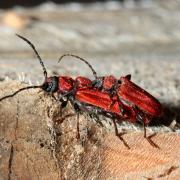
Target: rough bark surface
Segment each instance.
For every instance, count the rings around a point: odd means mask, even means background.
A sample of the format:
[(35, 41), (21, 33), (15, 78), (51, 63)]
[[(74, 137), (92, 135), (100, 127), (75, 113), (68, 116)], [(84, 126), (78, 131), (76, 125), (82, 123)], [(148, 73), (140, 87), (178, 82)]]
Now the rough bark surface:
[[(50, 179), (54, 180), (59, 179), (149, 179), (156, 179), (161, 177), (165, 179), (179, 179), (180, 169), (180, 156), (179, 152), (180, 146), (180, 136), (174, 132), (164, 133), (159, 133), (152, 139), (161, 149), (153, 148), (143, 137), (143, 132), (135, 132), (129, 131), (124, 137), (131, 148), (129, 151), (114, 134), (110, 125), (109, 131), (95, 123), (92, 119), (84, 114), (80, 115), (80, 140), (76, 140), (76, 115), (70, 106), (64, 109), (62, 115), (60, 113), (59, 103), (55, 102), (52, 98), (40, 90), (29, 90), (20, 93), (13, 97), (0, 102), (0, 179), (20, 179), (24, 180), (31, 179)], [(5, 95), (25, 85), (14, 82), (1, 83), (0, 90), (0, 94)]]

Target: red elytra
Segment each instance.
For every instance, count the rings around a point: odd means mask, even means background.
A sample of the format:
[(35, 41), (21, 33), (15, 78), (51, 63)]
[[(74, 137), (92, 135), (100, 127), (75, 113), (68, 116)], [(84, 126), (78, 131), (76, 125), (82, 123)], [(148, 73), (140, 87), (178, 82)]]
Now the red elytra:
[(163, 110), (161, 105), (159, 102), (159, 101), (146, 91), (138, 86), (134, 83), (125, 77), (121, 77), (120, 79), (121, 83), (119, 87), (117, 89), (118, 96), (125, 100), (132, 103), (137, 106), (142, 110), (148, 114), (155, 117), (161, 117), (163, 113)]
[(137, 110), (132, 108), (132, 107), (127, 105), (123, 105), (123, 106), (125, 113), (122, 115), (120, 108), (121, 105), (117, 97), (114, 96), (111, 98), (108, 93), (103, 93), (97, 90), (91, 89), (79, 89), (75, 94), (75, 99), (79, 99), (77, 100), (84, 103), (90, 104), (97, 107), (101, 108), (105, 111), (111, 113), (113, 113), (116, 118), (120, 120), (122, 119), (127, 120), (133, 123), (136, 121), (136, 116)]

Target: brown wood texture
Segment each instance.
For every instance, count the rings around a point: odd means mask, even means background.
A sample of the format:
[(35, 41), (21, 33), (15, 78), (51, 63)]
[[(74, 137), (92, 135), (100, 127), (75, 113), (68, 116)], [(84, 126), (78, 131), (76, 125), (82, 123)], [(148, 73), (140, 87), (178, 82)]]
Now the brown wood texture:
[[(20, 179), (24, 180), (33, 179), (49, 179), (53, 180), (60, 179), (108, 179), (106, 180), (116, 179), (120, 180), (127, 179), (139, 180), (148, 179), (180, 179), (180, 138), (179, 134), (171, 132), (162, 132), (153, 137), (153, 141), (160, 147), (159, 149), (152, 147), (143, 136), (143, 132), (129, 132), (123, 136), (130, 147), (129, 151), (114, 134), (112, 126), (109, 130), (96, 124), (90, 118), (83, 115), (80, 116), (80, 128), (81, 140), (76, 140), (76, 117), (70, 106), (64, 109), (62, 116), (60, 115), (59, 104), (40, 90), (29, 90), (20, 93), (14, 97), (0, 102), (0, 180), (9, 179)], [(1, 97), (13, 92), (24, 85), (10, 81), (0, 85), (0, 93)], [(148, 131), (148, 134), (153, 133)]]

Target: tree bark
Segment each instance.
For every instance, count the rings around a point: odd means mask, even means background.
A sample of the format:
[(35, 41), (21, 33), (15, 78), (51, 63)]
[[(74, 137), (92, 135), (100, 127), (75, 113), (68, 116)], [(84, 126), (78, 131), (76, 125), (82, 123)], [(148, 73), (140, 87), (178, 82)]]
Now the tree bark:
[[(86, 116), (84, 113), (80, 115), (80, 139), (76, 139), (76, 115), (70, 105), (63, 110), (61, 116), (60, 109), (60, 104), (48, 95), (40, 90), (32, 89), (20, 93), (13, 97), (0, 102), (0, 180), (17, 179), (26, 180), (33, 179), (50, 179), (52, 180), (63, 179), (132, 179), (136, 180), (143, 179), (180, 179), (180, 135), (172, 132), (164, 133), (159, 133), (152, 139), (160, 148), (155, 148), (150, 145), (147, 140), (143, 138), (143, 132), (129, 132), (123, 137), (131, 148), (127, 149), (119, 139), (115, 136), (113, 127), (108, 128), (102, 127), (96, 123), (91, 118)], [(1, 83), (0, 88), (0, 97), (10, 94), (16, 90), (25, 86), (16, 82), (11, 82)], [(148, 134), (152, 133), (148, 131)]]

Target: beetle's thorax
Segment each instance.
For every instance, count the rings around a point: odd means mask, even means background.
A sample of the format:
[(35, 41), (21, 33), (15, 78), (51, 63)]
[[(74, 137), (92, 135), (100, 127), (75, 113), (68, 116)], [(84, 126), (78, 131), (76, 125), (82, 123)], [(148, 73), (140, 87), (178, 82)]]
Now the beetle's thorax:
[(58, 91), (62, 93), (66, 93), (72, 91), (74, 89), (74, 85), (75, 83), (74, 79), (70, 78), (72, 77), (66, 76), (59, 76), (58, 79)]
[(110, 75), (109, 76), (105, 76), (103, 82), (103, 88), (105, 91), (109, 91), (115, 89), (115, 88), (117, 85), (118, 81), (114, 76)]

